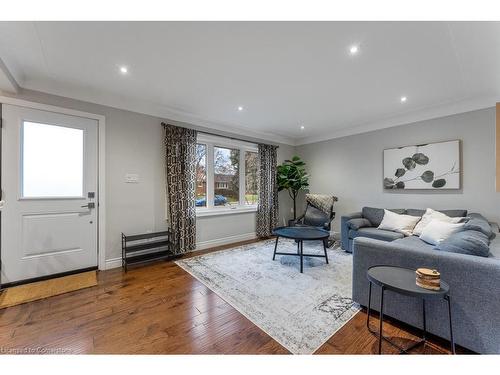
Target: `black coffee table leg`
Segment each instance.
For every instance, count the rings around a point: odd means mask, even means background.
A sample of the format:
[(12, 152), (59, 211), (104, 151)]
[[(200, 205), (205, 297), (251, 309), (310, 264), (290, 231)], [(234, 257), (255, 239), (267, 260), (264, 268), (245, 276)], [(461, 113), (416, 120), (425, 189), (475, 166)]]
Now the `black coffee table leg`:
[(303, 241), (300, 241), (300, 273), (303, 273)]
[(448, 305), (449, 318), (450, 336), (451, 346), (452, 354), (456, 354), (455, 350), (455, 346), (453, 334), (452, 320), (451, 305), (451, 299), (449, 295), (447, 295), (444, 297), (447, 301)]
[(328, 240), (323, 240), (324, 254), (325, 254), (326, 264), (329, 264), (327, 252), (326, 241)]
[(383, 331), (383, 315), (384, 295), (385, 289), (383, 286), (381, 289), (380, 312), (380, 316), (379, 329), (379, 336), (378, 353), (381, 354), (382, 343)]
[(272, 258), (273, 262), (275, 260), (275, 256), (276, 254), (277, 248), (279, 237), (278, 235), (276, 238), (275, 246), (274, 248), (273, 259)]
[(367, 317), (367, 327), (370, 332), (372, 332), (370, 328), (369, 322), (370, 318), (371, 304), (371, 298), (372, 286), (372, 282), (369, 282), (369, 296), (368, 300)]

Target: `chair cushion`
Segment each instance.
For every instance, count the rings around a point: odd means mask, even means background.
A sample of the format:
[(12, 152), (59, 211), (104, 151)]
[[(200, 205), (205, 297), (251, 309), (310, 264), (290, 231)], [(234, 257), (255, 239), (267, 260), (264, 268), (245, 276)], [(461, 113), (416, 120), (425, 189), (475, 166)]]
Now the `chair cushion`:
[(330, 220), (330, 217), (322, 211), (315, 207), (308, 204), (303, 221), (303, 224), (310, 226), (318, 227), (322, 227), (326, 224), (329, 224)]
[(348, 233), (350, 238), (361, 237), (365, 237), (387, 241), (391, 241), (402, 238), (405, 236), (401, 233), (379, 229), (371, 227), (364, 227), (366, 228), (361, 228), (357, 230), (352, 230)]
[[(374, 227), (378, 227), (382, 221), (384, 216), (384, 209), (380, 208), (367, 207), (363, 207), (362, 209), (362, 213), (363, 217), (369, 220)], [(388, 210), (399, 214), (403, 214), (405, 213), (405, 209), (390, 209)]]

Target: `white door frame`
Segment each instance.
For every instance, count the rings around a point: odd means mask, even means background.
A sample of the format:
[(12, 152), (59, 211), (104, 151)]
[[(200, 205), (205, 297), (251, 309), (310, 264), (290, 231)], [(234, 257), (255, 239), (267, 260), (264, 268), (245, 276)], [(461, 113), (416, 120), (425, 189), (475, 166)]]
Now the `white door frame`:
[(0, 95), (0, 103), (5, 104), (63, 114), (92, 119), (98, 121), (98, 195), (97, 214), (98, 226), (97, 230), (98, 240), (98, 270), (106, 270), (106, 252), (105, 207), (105, 116), (76, 110), (29, 101)]

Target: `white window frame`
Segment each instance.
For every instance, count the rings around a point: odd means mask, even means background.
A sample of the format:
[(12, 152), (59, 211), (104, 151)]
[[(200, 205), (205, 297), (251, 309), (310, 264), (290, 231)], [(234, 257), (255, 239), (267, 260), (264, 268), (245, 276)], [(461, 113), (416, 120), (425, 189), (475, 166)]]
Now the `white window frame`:
[[(245, 185), (245, 152), (258, 152), (258, 146), (255, 144), (225, 137), (199, 133), (197, 137), (197, 143), (206, 145), (206, 197), (207, 207), (196, 207), (196, 213), (197, 217), (212, 216), (216, 215), (233, 214), (257, 211), (257, 204), (253, 205), (247, 205), (244, 203), (246, 190)], [(214, 147), (220, 147), (240, 150), (239, 163), (239, 204), (229, 207), (226, 206), (220, 207), (214, 205)]]

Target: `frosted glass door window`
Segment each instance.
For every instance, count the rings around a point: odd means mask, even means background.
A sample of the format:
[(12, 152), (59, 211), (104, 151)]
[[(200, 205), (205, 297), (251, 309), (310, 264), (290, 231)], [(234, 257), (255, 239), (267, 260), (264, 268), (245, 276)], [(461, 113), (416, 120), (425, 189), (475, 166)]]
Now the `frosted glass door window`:
[(80, 129), (24, 121), (23, 125), (22, 148), (22, 197), (83, 197), (83, 155), (84, 131)]

